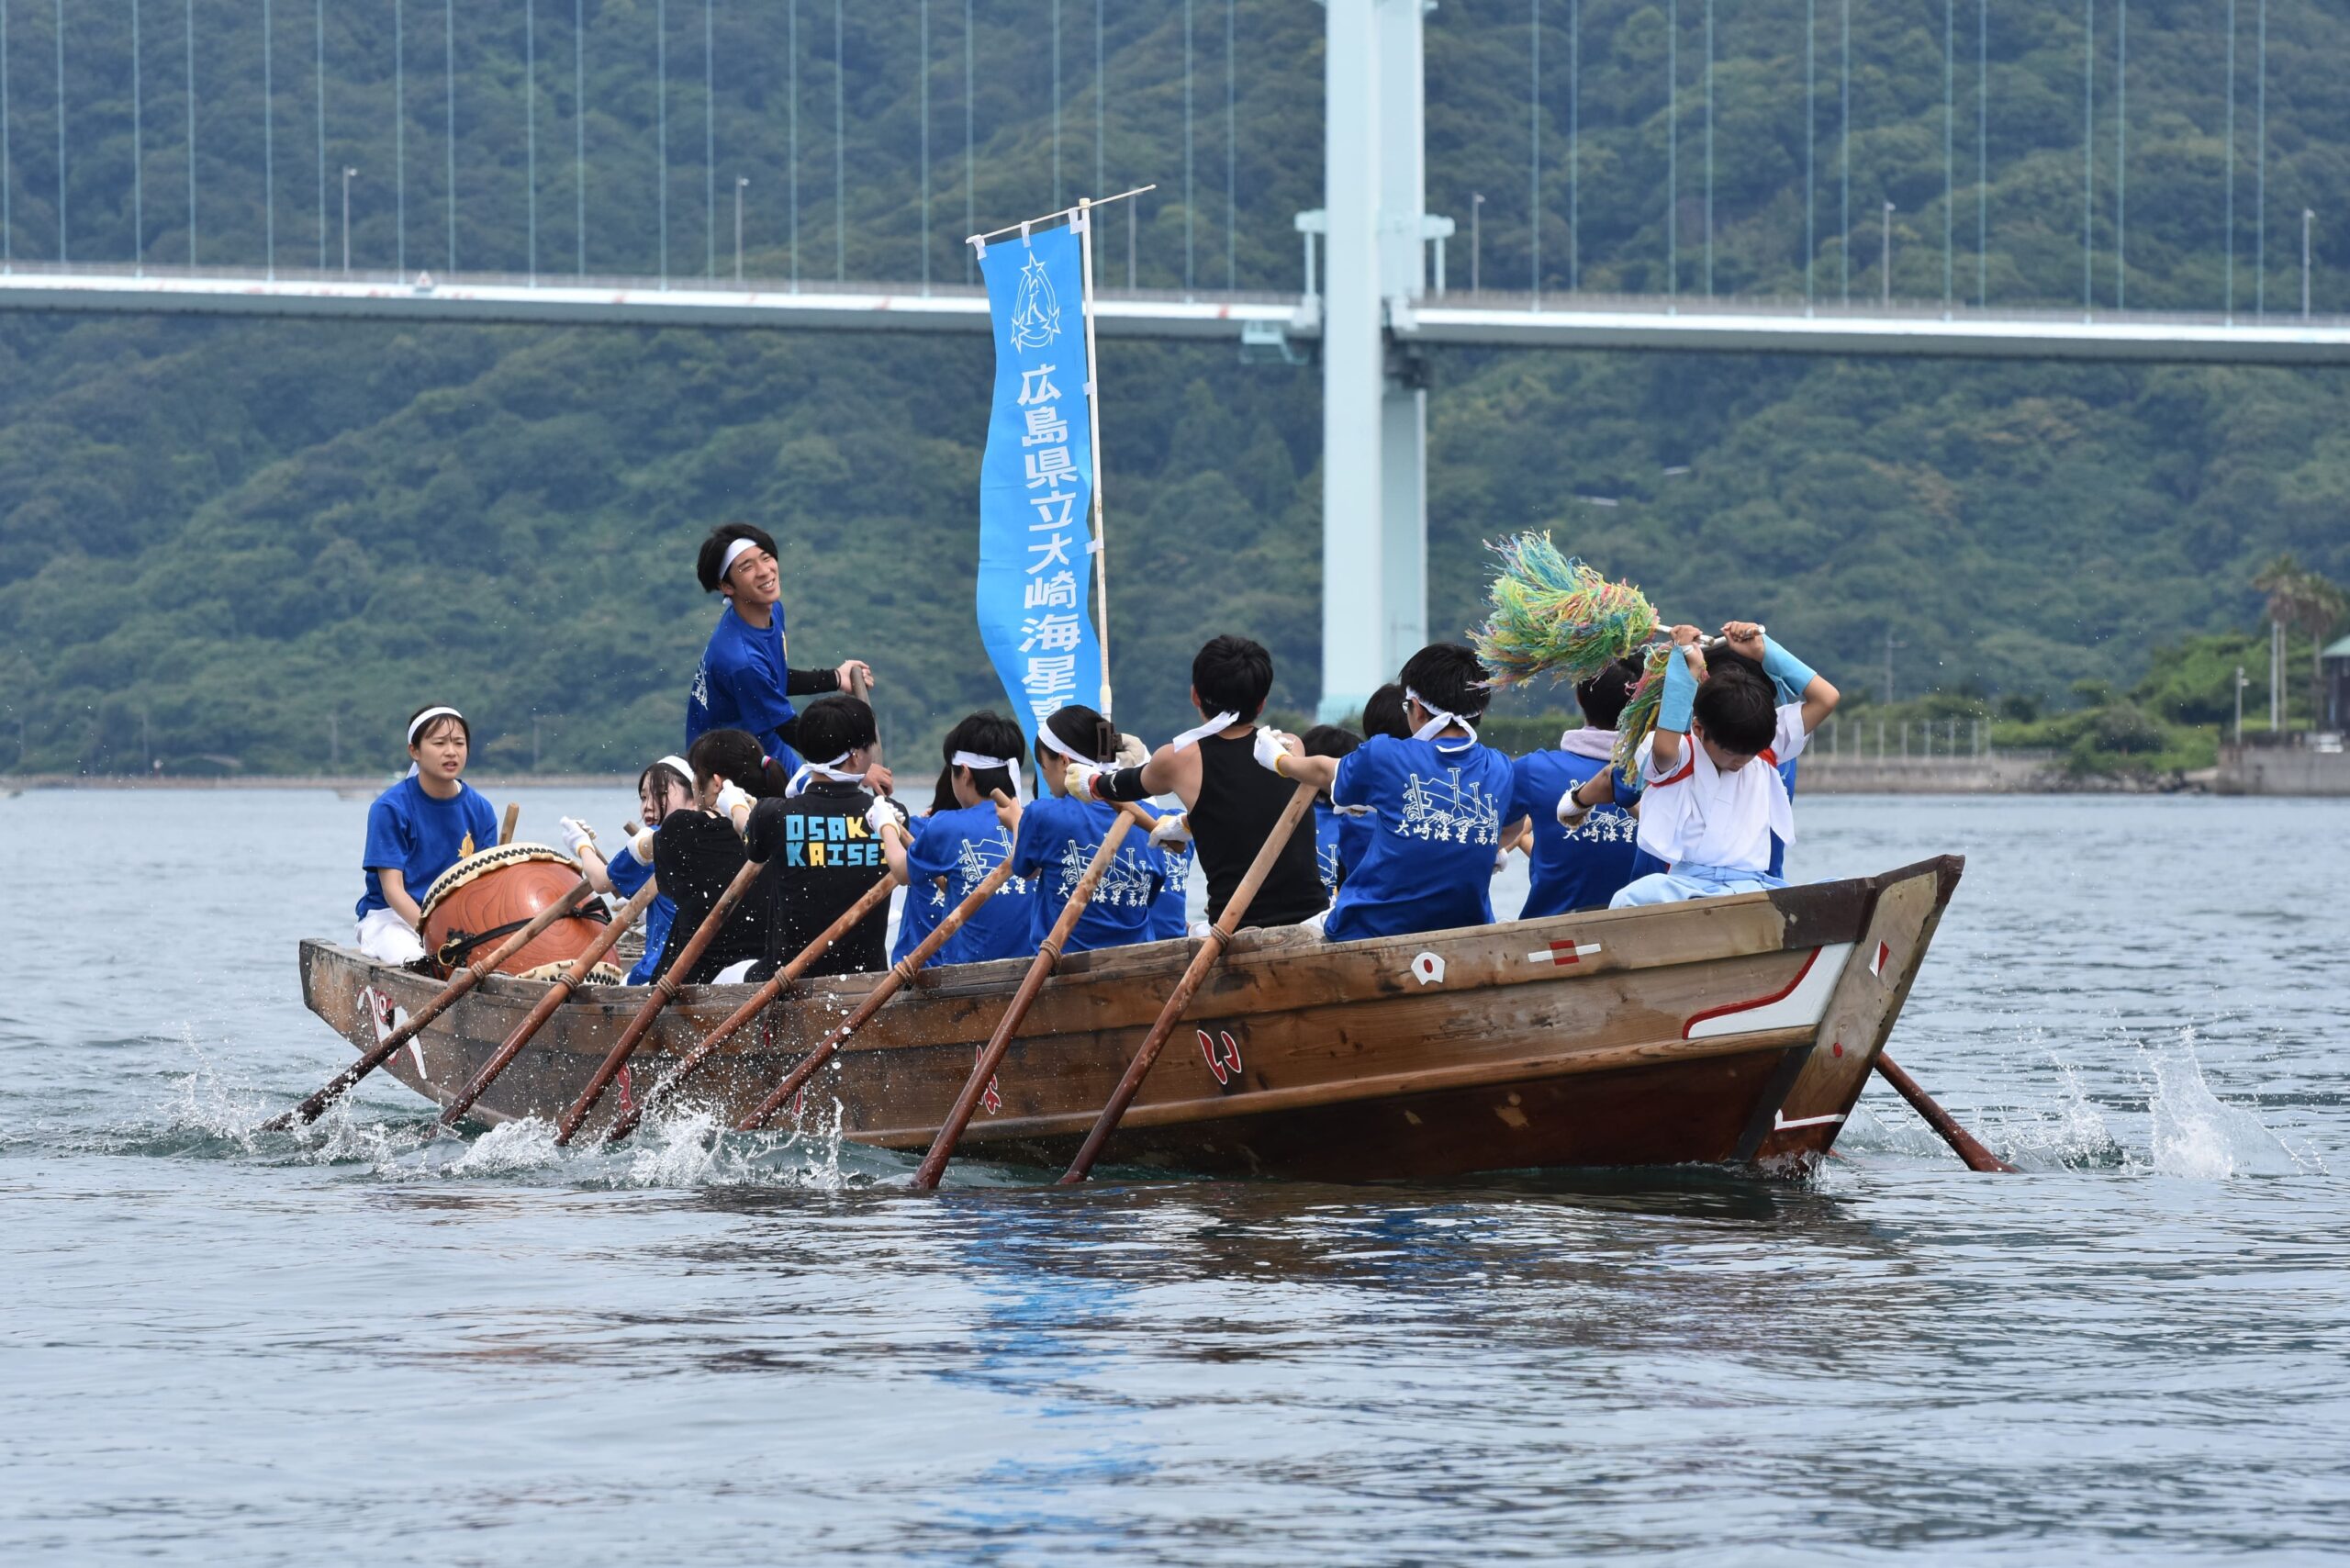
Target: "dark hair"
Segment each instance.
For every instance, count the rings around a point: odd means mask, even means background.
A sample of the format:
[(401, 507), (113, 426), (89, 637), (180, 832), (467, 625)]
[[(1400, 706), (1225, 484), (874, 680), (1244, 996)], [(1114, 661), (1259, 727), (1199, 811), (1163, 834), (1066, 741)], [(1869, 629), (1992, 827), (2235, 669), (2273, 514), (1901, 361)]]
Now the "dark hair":
[(1300, 738), (1305, 756), (1312, 756), (1344, 757), (1362, 745), (1362, 738), (1352, 731), (1338, 725), (1320, 724), (1308, 729)]
[(645, 791), (649, 781), (655, 781), (658, 776), (658, 799), (666, 804), (672, 785), (685, 791), (688, 804), (691, 802), (696, 782), (691, 778), (680, 778), (675, 768), (665, 762), (657, 761), (644, 767), (639, 776), (638, 788), (640, 792)]
[[(413, 745), (429, 738), (445, 723), (453, 722), (458, 726), (470, 749), (471, 741), (470, 725), (461, 713), (453, 712), (438, 717), (418, 733), (413, 741), (406, 741), (403, 745)], [(432, 702), (421, 706), (410, 714), (403, 727), (404, 735), (414, 727), (419, 717), (433, 708), (453, 705)]]
[(702, 543), (698, 555), (697, 577), (704, 592), (719, 592), (723, 580), (722, 570), (727, 548), (736, 540), (748, 540), (771, 556), (778, 553), (772, 535), (754, 525), (739, 521), (730, 521), (714, 528)]
[(765, 756), (759, 742), (746, 732), (736, 729), (719, 729), (707, 732), (692, 744), (687, 757), (695, 771), (697, 787), (705, 786), (713, 778), (723, 778), (759, 798), (781, 795), (789, 782), (789, 771)]
[(1611, 664), (1595, 676), (1575, 686), (1576, 699), (1589, 727), (1602, 730), (1615, 730), (1632, 689), (1643, 674), (1644, 665), (1635, 658), (1625, 658)]
[(1386, 735), (1396, 739), (1408, 739), (1412, 733), (1404, 699), (1404, 688), (1400, 683), (1391, 682), (1379, 687), (1365, 702), (1362, 717), (1363, 730), (1366, 736)]
[(1409, 691), (1416, 692), (1425, 706), (1468, 717), (1482, 715), (1491, 700), (1490, 677), (1472, 649), (1459, 644), (1438, 643), (1423, 648), (1406, 662), (1401, 673), (1402, 683)]
[[(941, 749), (946, 765), (941, 779), (946, 788), (946, 809), (955, 809), (959, 803), (952, 793), (953, 756), (957, 751), (1004, 758), (1007, 764), (1015, 763), (1024, 749), (1021, 730), (1010, 719), (992, 711), (978, 711), (966, 716), (948, 732)], [(1008, 797), (1017, 797), (1012, 769), (1008, 767), (971, 770), (973, 786), (982, 801), (994, 790), (1000, 790)]]
[(1725, 750), (1750, 756), (1771, 746), (1776, 733), (1775, 690), (1769, 679), (1747, 667), (1749, 661), (1709, 661), (1707, 677), (1699, 685), (1693, 707), (1694, 721), (1703, 725), (1706, 737)]
[(1252, 721), (1261, 711), (1272, 685), (1273, 668), (1270, 654), (1262, 645), (1248, 638), (1229, 634), (1214, 637), (1198, 651), (1192, 668), (1192, 683), (1203, 710), (1209, 715), (1228, 711), (1237, 713), (1242, 722)]
[(818, 699), (800, 714), (794, 739), (795, 747), (807, 760), (827, 762), (858, 748), (873, 746), (878, 741), (878, 727), (872, 708), (860, 699), (845, 695), (829, 695)]
[[(1114, 760), (1120, 742), (1117, 730), (1096, 711), (1081, 704), (1070, 704), (1056, 711), (1041, 722), (1073, 751), (1099, 764)], [(1057, 753), (1049, 753), (1051, 761), (1046, 761), (1046, 751), (1038, 750), (1038, 767), (1058, 772), (1067, 762)], [(1041, 728), (1037, 747), (1044, 748)]]

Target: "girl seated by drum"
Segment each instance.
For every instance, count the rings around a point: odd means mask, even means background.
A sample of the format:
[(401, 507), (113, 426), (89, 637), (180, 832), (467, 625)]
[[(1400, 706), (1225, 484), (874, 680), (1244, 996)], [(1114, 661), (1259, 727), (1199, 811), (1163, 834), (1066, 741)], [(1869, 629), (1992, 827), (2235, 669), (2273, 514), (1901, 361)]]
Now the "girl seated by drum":
[(430, 704), (410, 716), (406, 734), (412, 766), (408, 775), (379, 796), (370, 808), (364, 855), (364, 891), (357, 905), (356, 946), (367, 957), (385, 962), (408, 965), (424, 958), (420, 902), (434, 879), (463, 858), (498, 842), (497, 814), (486, 797), (461, 780), (471, 745), (469, 724), (454, 707)]
[[(697, 801), (691, 767), (685, 758), (671, 755), (645, 767), (637, 782), (641, 825), (606, 859), (584, 822), (569, 817), (560, 819), (565, 843), (597, 891), (631, 898), (655, 873), (655, 832), (673, 812), (695, 808)], [(645, 951), (625, 979), (629, 985), (648, 984), (656, 975), (677, 909), (676, 902), (664, 890), (646, 908), (643, 918)]]

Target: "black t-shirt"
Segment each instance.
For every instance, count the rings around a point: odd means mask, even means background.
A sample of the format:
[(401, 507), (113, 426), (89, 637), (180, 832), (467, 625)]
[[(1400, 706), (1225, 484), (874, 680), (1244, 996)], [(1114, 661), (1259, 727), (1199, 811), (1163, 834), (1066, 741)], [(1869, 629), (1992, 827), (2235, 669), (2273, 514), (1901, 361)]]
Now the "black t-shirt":
[[(882, 845), (864, 820), (874, 796), (856, 784), (818, 779), (796, 799), (769, 798), (755, 805), (745, 828), (749, 857), (767, 866), (756, 888), (765, 912), (765, 961), (752, 971), (755, 978), (768, 977), (821, 934), (889, 870)], [(887, 902), (878, 905), (804, 971), (811, 976), (866, 972), (886, 968)]]
[[(1254, 760), (1252, 738), (1224, 739), (1211, 736), (1197, 742), (1202, 771), (1199, 793), (1188, 818), (1200, 865), (1207, 883), (1209, 919), (1217, 920), (1296, 790), (1296, 784), (1266, 769)], [(1327, 908), (1329, 900), (1320, 879), (1313, 820), (1309, 814), (1293, 830), (1239, 924), (1244, 929), (1295, 924)]]
[[(697, 931), (745, 859), (743, 843), (728, 821), (711, 813), (691, 810), (673, 812), (661, 823), (655, 839), (655, 868), (661, 891), (675, 902), (677, 909), (655, 973), (656, 978), (668, 972), (680, 950)], [(766, 950), (766, 912), (756, 884), (746, 893), (690, 972), (677, 977), (678, 984), (706, 984), (727, 965), (761, 957)]]

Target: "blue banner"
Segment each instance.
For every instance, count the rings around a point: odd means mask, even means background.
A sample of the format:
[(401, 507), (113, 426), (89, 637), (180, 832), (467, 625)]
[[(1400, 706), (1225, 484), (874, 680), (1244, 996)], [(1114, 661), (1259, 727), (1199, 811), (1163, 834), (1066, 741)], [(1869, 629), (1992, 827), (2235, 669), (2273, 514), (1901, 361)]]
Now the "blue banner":
[(1102, 675), (1101, 644), (1091, 618), (1093, 562), (1090, 514), (1093, 483), (1080, 239), (1069, 227), (1058, 226), (989, 247), (979, 260), (990, 299), (996, 363), (992, 409), (979, 485), (980, 540), (976, 605), (982, 638), (1033, 751), (1038, 722), (1064, 705), (1098, 702)]

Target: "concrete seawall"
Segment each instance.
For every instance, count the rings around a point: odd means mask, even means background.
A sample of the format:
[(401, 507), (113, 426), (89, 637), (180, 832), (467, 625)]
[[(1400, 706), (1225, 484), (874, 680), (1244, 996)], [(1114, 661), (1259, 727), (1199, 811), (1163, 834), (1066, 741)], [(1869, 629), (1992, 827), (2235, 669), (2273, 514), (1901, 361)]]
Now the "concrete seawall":
[(1797, 778), (1797, 793), (1993, 793), (2043, 792), (2070, 787), (2050, 756), (2029, 753), (1996, 753), (1952, 757), (1845, 756), (1812, 753), (1802, 756)]
[(2350, 797), (2350, 751), (2322, 751), (2297, 746), (2238, 746), (2223, 745), (2213, 789), (2221, 794)]

